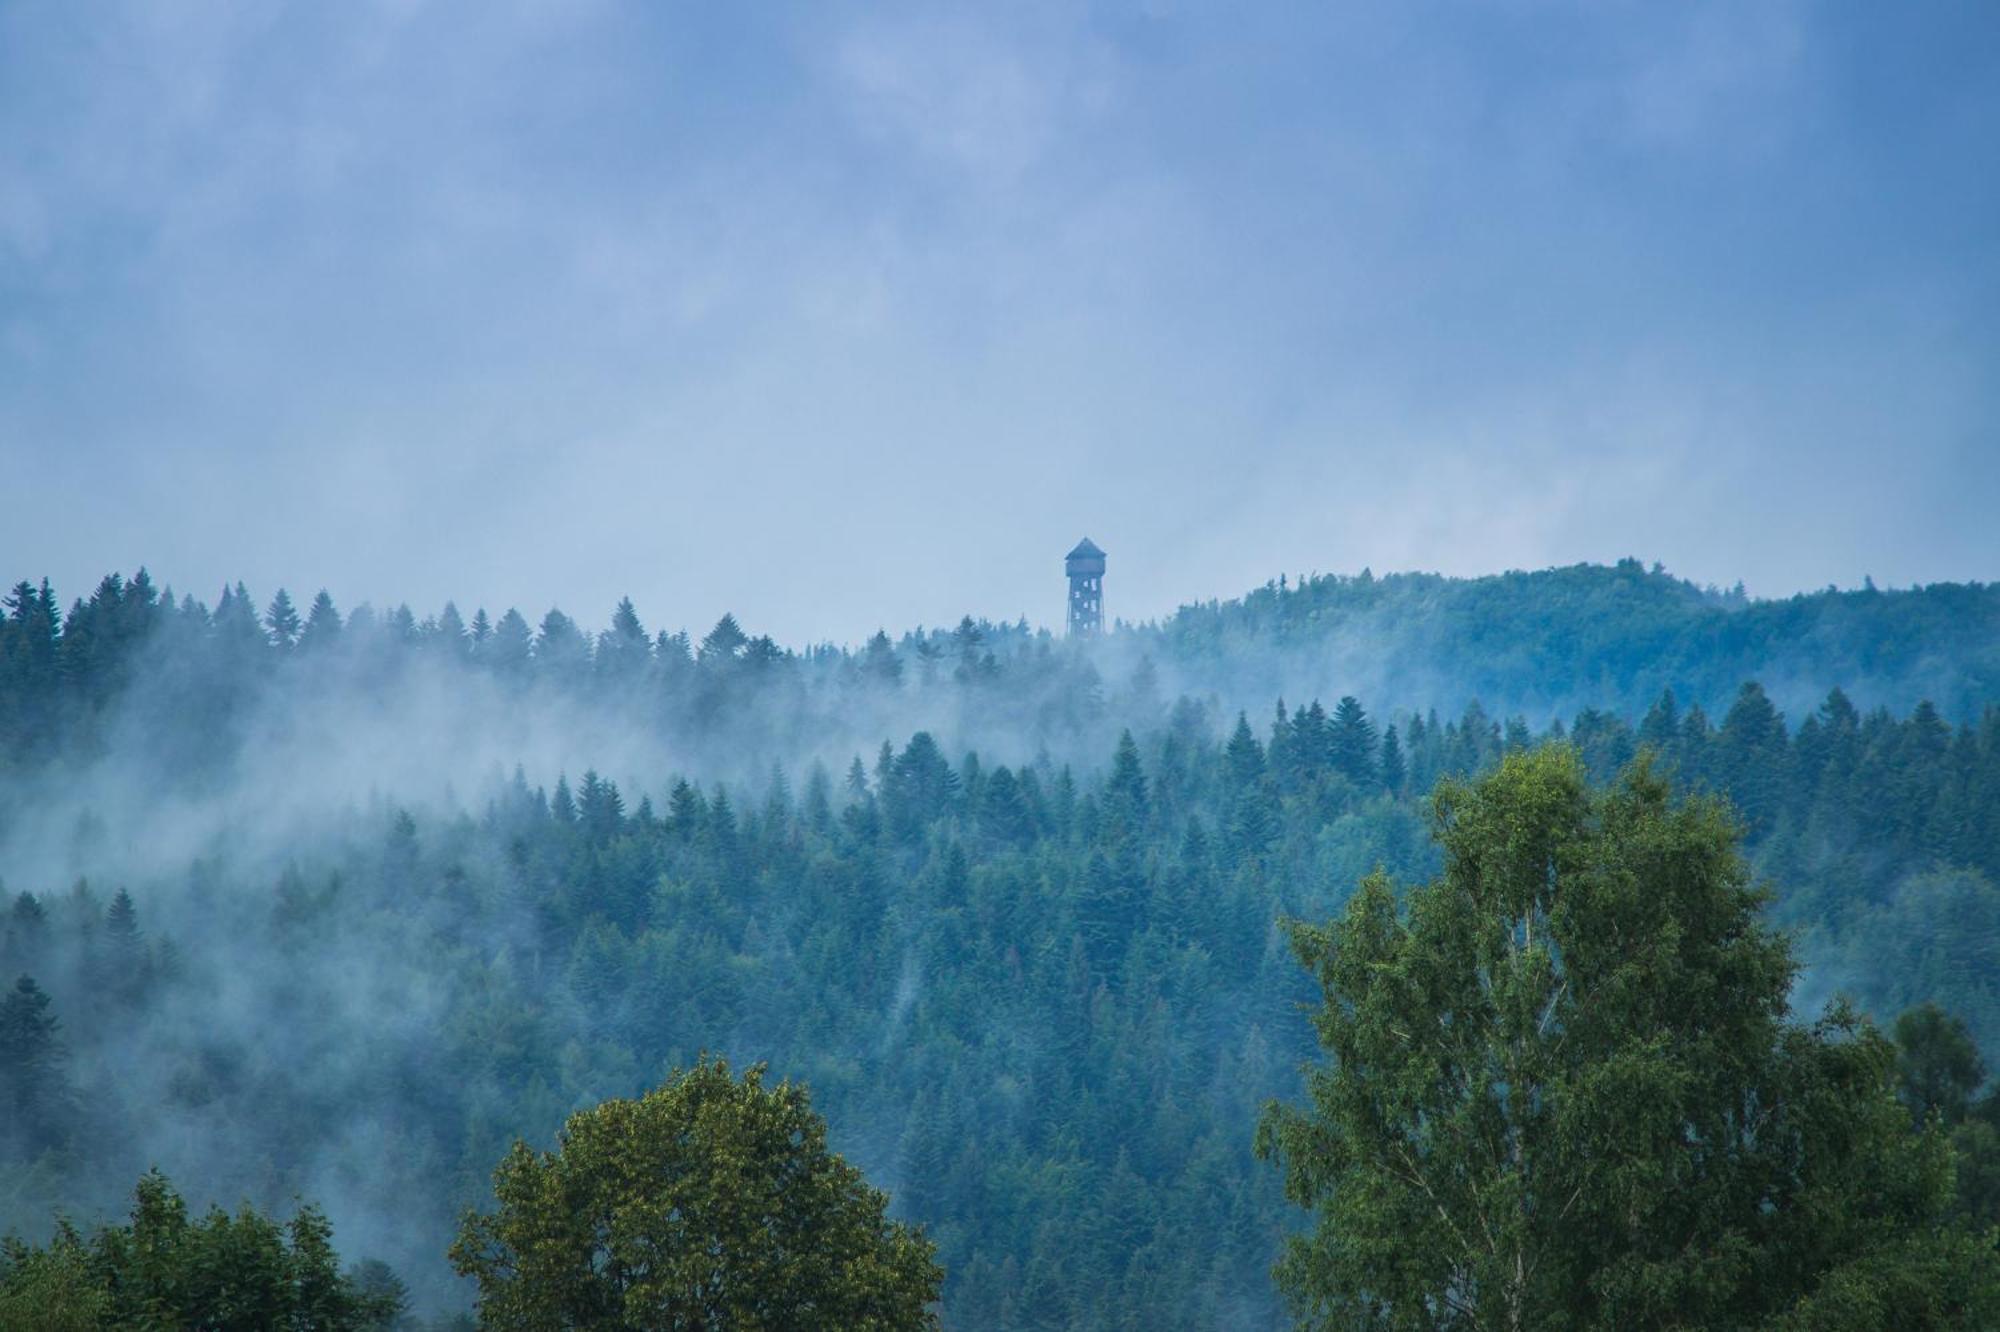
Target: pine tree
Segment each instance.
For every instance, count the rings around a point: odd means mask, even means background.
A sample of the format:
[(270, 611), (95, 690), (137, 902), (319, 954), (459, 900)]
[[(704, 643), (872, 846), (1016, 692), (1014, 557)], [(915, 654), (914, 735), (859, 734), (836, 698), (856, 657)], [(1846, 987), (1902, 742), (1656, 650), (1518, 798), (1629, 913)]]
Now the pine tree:
[(617, 687), (629, 686), (643, 676), (651, 656), (651, 644), (629, 597), (623, 597), (616, 606), (610, 629), (600, 635), (596, 662), (600, 680)]
[(685, 779), (677, 779), (670, 791), (667, 824), (673, 835), (683, 842), (691, 841), (699, 829), (706, 825), (708, 813), (706, 801), (699, 791)]
[(32, 967), (40, 961), (49, 933), (46, 907), (33, 894), (25, 891), (17, 896), (11, 905), (4, 930), (0, 930), (0, 961), (10, 967)]
[(67, 1138), (72, 1120), (72, 1095), (64, 1075), (67, 1052), (59, 1036), (60, 1022), (53, 1012), (50, 998), (31, 977), (23, 975), (0, 1002), (0, 1156), (32, 1159), (41, 1152), (59, 1146)]
[(105, 916), (106, 973), (113, 991), (122, 1002), (132, 1004), (142, 1000), (150, 981), (150, 968), (144, 936), (139, 924), (136, 908), (128, 892), (122, 886), (114, 896)]
[(1716, 746), (1721, 779), (1753, 833), (1767, 830), (1779, 810), (1788, 776), (1789, 756), (1783, 719), (1760, 686), (1754, 681), (1743, 684), (1718, 733)]
[(1011, 769), (1002, 764), (994, 770), (985, 783), (979, 800), (978, 815), (981, 830), (1001, 844), (1011, 846), (1025, 843), (1033, 835), (1033, 817), (1020, 783)]
[(616, 837), (622, 830), (624, 822), (624, 808), (622, 799), (615, 785), (601, 777), (592, 769), (585, 772), (576, 799), (576, 816), (581, 830), (592, 844), (601, 845)]
[(526, 680), (530, 670), (532, 654), (532, 634), (524, 617), (515, 609), (510, 607), (495, 625), (492, 640), (482, 652), (483, 660), (502, 678), (514, 681)]
[(298, 647), (303, 652), (322, 653), (330, 649), (340, 637), (342, 622), (333, 600), (324, 588), (316, 592), (298, 639)]
[(1114, 839), (1136, 837), (1144, 830), (1149, 808), (1147, 783), (1133, 736), (1129, 730), (1122, 731), (1114, 757), (1111, 773), (1106, 783), (1104, 800), (1105, 824)]
[(447, 601), (429, 635), (428, 642), (449, 662), (458, 663), (469, 660), (472, 644), (462, 617), (454, 602)]
[(280, 587), (266, 611), (264, 622), (272, 643), (280, 653), (289, 653), (297, 643), (302, 626), (302, 622), (287, 591)]
[(1403, 792), (1407, 771), (1399, 741), (1396, 726), (1392, 724), (1385, 729), (1380, 756), (1380, 769), (1383, 787), (1392, 794), (1399, 795)]
[(243, 584), (239, 582), (232, 587), (225, 587), (212, 618), (212, 633), (226, 661), (240, 671), (261, 663), (268, 653), (271, 643)]
[(1679, 736), (1680, 718), (1677, 701), (1672, 688), (1664, 689), (1659, 698), (1647, 712), (1639, 727), (1638, 738), (1640, 743), (1651, 748), (1657, 756), (1671, 756)]
[(700, 643), (697, 660), (700, 664), (710, 666), (734, 662), (748, 643), (748, 639), (733, 615), (725, 613)]
[(535, 641), (535, 666), (540, 678), (559, 687), (569, 687), (582, 680), (590, 668), (590, 644), (572, 620), (559, 610), (553, 608), (544, 616)]
[(833, 831), (832, 786), (830, 775), (822, 762), (816, 759), (809, 768), (802, 803), (805, 824), (819, 837), (826, 837)]
[(868, 641), (864, 650), (861, 666), (864, 677), (884, 688), (895, 688), (900, 684), (904, 667), (885, 631), (879, 630)]
[(1374, 729), (1357, 699), (1350, 695), (1340, 699), (1332, 716), (1329, 743), (1332, 765), (1358, 787), (1369, 788), (1377, 782), (1376, 755), (1379, 742)]

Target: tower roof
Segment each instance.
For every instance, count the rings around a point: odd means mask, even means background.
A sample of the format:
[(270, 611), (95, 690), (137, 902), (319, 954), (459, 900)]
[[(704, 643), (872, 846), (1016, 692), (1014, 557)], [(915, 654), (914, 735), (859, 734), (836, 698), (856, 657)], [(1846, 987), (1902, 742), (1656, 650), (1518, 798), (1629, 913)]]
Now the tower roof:
[(1070, 560), (1096, 558), (1104, 558), (1105, 553), (1086, 537), (1065, 557)]

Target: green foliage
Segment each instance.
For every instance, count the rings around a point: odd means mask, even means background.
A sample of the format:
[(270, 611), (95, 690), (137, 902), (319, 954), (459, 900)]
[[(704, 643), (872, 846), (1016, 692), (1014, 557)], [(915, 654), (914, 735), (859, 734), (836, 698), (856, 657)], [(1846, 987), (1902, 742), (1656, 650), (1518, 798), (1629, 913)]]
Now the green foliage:
[(66, 1049), (59, 1035), (60, 1022), (53, 1012), (51, 998), (31, 976), (23, 975), (0, 1001), (0, 1160), (9, 1155), (33, 1156), (66, 1144), (72, 1127), (73, 1097), (65, 1076)]
[(2000, 1315), (2000, 1264), (1990, 1246), (1950, 1230), (1951, 1156), (1940, 1128), (1912, 1134), (1898, 1098), (1894, 1048), (1853, 1012), (1838, 1006), (1810, 1028), (1786, 1018), (1794, 965), (1784, 940), (1765, 926), (1729, 813), (1714, 800), (1671, 801), (1665, 782), (1641, 763), (1609, 791), (1593, 791), (1576, 749), (1558, 745), (1510, 757), (1477, 783), (1446, 782), (1434, 800), (1444, 873), (1400, 901), (1385, 875), (1371, 875), (1334, 924), (1293, 926), (1294, 947), (1324, 992), (1313, 1021), (1328, 1059), (1310, 1072), (1307, 1107), (1272, 1106), (1259, 1132), (1259, 1152), (1283, 1160), (1288, 1196), (1316, 1212), (1316, 1228), (1289, 1241), (1278, 1278), (1313, 1327), (1578, 1328), (1661, 1326), (1861, 1327), (1893, 1308), (1898, 1326), (1983, 1327)]
[(217, 1209), (190, 1221), (184, 1201), (165, 1177), (153, 1170), (138, 1182), (129, 1224), (102, 1227), (87, 1238), (63, 1222), (47, 1246), (35, 1247), (13, 1238), (0, 1247), (0, 1327), (30, 1329), (203, 1329), (207, 1332), (264, 1332), (275, 1327), (307, 1332), (360, 1332), (388, 1325), (401, 1311), (401, 1289), (392, 1279), (365, 1290), (339, 1272), (328, 1223), (318, 1209), (305, 1205), (283, 1224), (246, 1206), (233, 1215)]
[[(1928, 1000), (1963, 1018), (1975, 1045), (2000, 1049), (2000, 709), (2000, 590), (1965, 586), (1748, 602), (1624, 564), (1478, 579), (1312, 577), (1076, 646), (1003, 621), (787, 651), (725, 617), (707, 637), (648, 631), (629, 603), (588, 633), (567, 616), (475, 615), (339, 612), (316, 596), (289, 652), (240, 585), (210, 609), (115, 575), (65, 613), (49, 587), (14, 587), (0, 632), (0, 760), (23, 799), (0, 799), (0, 838), (47, 840), (40, 792), (109, 757), (130, 789), (198, 797), (293, 755), (245, 751), (347, 697), (404, 704), (445, 680), (466, 698), (592, 723), (572, 734), (653, 736), (684, 768), (620, 794), (607, 752), (478, 791), (463, 805), (304, 820), (282, 845), (247, 827), (138, 877), (77, 895), (8, 864), (0, 977), (33, 976), (70, 1058), (16, 1060), (0, 1076), (61, 1113), (0, 1119), (0, 1224), (38, 1224), (56, 1204), (104, 1209), (153, 1158), (214, 1194), (280, 1205), (310, 1172), (339, 1171), (344, 1203), (381, 1227), (426, 1309), (460, 1299), (439, 1255), (513, 1136), (546, 1145), (570, 1108), (637, 1092), (706, 1047), (810, 1081), (832, 1144), (894, 1193), (897, 1216), (925, 1227), (947, 1270), (942, 1319), (965, 1328), (1277, 1326), (1267, 1265), (1290, 1222), (1277, 1173), (1254, 1168), (1246, 1142), (1258, 1103), (1295, 1093), (1312, 1034), (1296, 1009), (1311, 994), (1272, 920), (1333, 915), (1372, 865), (1412, 882), (1438, 873), (1422, 793), (1557, 734), (1571, 737), (1592, 780), (1610, 780), (1643, 745), (1679, 788), (1728, 796), (1745, 816), (1748, 856), (1773, 889), (1770, 916), (1799, 938), (1802, 995), (1844, 989), (1882, 1018)], [(1965, 1216), (2000, 1216), (2000, 1116), (1977, 1089), (1951, 1132)], [(109, 810), (75, 821), (74, 854), (135, 834)], [(860, 755), (816, 780), (803, 752)]]
[(46, 1248), (32, 1248), (13, 1240), (0, 1244), (0, 1326), (25, 1332), (93, 1332), (110, 1324), (111, 1295), (91, 1266), (89, 1253), (74, 1231), (64, 1228)]
[(505, 1329), (784, 1329), (817, 1326), (883, 1332), (931, 1327), (942, 1274), (922, 1234), (885, 1218), (887, 1199), (824, 1145), (825, 1130), (802, 1087), (785, 1081), (767, 1088), (761, 1066), (736, 1079), (724, 1061), (705, 1059), (638, 1100), (613, 1100), (569, 1117), (555, 1152), (537, 1154), (518, 1141), (495, 1172), (496, 1212), (468, 1214), (450, 1256), (460, 1272), (477, 1280), (482, 1325)]
[(1987, 1078), (1984, 1063), (1963, 1021), (1929, 1002), (1905, 1011), (1896, 1020), (1892, 1034), (1899, 1053), (1899, 1096), (1918, 1125), (1935, 1116), (1948, 1127), (1963, 1122), (1973, 1094)]

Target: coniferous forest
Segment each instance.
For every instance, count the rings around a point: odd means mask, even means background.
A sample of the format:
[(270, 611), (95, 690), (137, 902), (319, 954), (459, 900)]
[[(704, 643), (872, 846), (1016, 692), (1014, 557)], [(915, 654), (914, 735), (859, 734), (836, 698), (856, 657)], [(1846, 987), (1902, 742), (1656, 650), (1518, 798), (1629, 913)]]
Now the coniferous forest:
[[(1471, 902), (1523, 810), (1569, 830), (1547, 862), (1594, 884), (1668, 863), (1707, 866), (1673, 937), (1713, 927), (1772, 1056), (1712, 1099), (1745, 1142), (1873, 1142), (1843, 1183), (1769, 1151), (1742, 1168), (1794, 1174), (1796, 1214), (1839, 1218), (1840, 1236), (1688, 1239), (1708, 1265), (1684, 1272), (1636, 1241), (1578, 1307), (1546, 1326), (1664, 1325), (1678, 1308), (1684, 1325), (1865, 1326), (1895, 1292), (1923, 1289), (1938, 1327), (1989, 1309), (2000, 1194), (2000, 1101), (1986, 1092), (1985, 1059), (2000, 1056), (2000, 587), (1950, 585), (1753, 600), (1628, 562), (1486, 578), (1307, 576), (1078, 642), (1005, 621), (876, 634), (860, 646), (784, 646), (727, 617), (700, 635), (649, 624), (625, 601), (601, 629), (558, 612), (379, 609), (231, 586), (208, 602), (119, 574), (66, 604), (45, 582), (13, 587), (0, 631), (0, 1228), (0, 1300), (104, 1284), (47, 1326), (124, 1326), (150, 1252), (187, 1252), (192, 1271), (261, 1262), (296, 1326), (447, 1326), (470, 1318), (486, 1255), (513, 1220), (464, 1221), (536, 1171), (566, 1120), (622, 1097), (732, 1098), (813, 1138), (803, 1101), (761, 1097), (756, 1075), (808, 1089), (828, 1146), (887, 1196), (887, 1221), (857, 1182), (855, 1225), (901, 1255), (853, 1299), (922, 1300), (933, 1244), (948, 1329), (1285, 1327), (1302, 1309), (1334, 1326), (1497, 1327), (1481, 1289), (1532, 1302), (1534, 1283), (1443, 1276), (1437, 1297), (1378, 1244), (1451, 1248), (1349, 1156), (1316, 1163), (1315, 1104), (1355, 1142), (1393, 1122), (1456, 1123), (1403, 1072), (1395, 1096), (1339, 1085), (1327, 1069), (1403, 1068), (1396, 1003), (1456, 1032), (1438, 977), (1459, 936), (1430, 903), (1458, 884)], [(1594, 999), (1554, 990), (1527, 1026), (1538, 1039), (1618, 1012), (1641, 1034), (1675, 1031), (1664, 999), (1614, 1001), (1615, 967)], [(1594, 1207), (1594, 1236), (1687, 1181), (1635, 1170), (1600, 1198), (1592, 1172), (1547, 1210)], [(1569, 966), (1638, 916), (1550, 914)], [(1744, 1301), (1746, 1254), (1787, 1254), (1774, 1308)], [(1415, 987), (1393, 1005), (1340, 965), (1365, 951)], [(1727, 1030), (1744, 1012), (1696, 985), (1679, 995)], [(1874, 1104), (1890, 1110), (1825, 1129), (1811, 1106)], [(1601, 1124), (1605, 1166), (1643, 1156)], [(1341, 1303), (1331, 1272), (1378, 1303)]]

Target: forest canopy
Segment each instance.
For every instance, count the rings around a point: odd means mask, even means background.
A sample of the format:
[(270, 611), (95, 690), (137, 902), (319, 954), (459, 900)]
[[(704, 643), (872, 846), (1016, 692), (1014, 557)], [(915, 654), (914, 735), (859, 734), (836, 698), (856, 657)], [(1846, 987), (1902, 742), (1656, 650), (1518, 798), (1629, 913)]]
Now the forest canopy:
[(1373, 870), (1418, 885), (1444, 872), (1427, 794), (1558, 740), (1597, 790), (1646, 750), (1674, 791), (1729, 799), (1765, 916), (1795, 939), (1794, 1006), (1816, 1013), (1838, 989), (1885, 1028), (1926, 1002), (1944, 1016), (1911, 1026), (1908, 1105), (1936, 1106), (1959, 1163), (1954, 1214), (1991, 1221), (2000, 1157), (1984, 1071), (2000, 1031), (1991, 978), (2000, 923), (2000, 712), (1992, 708), (1992, 591), (1964, 586), (1753, 602), (1625, 565), (1476, 580), (1310, 578), (1080, 644), (984, 620), (837, 647), (785, 648), (728, 618), (701, 637), (647, 628), (628, 602), (596, 633), (563, 615), (338, 611), (329, 598), (170, 600), (144, 576), (111, 579), (66, 611), (37, 584), (15, 588), (0, 641), (0, 967), (1, 1225), (43, 1243), (53, 1215), (120, 1216), (134, 1180), (157, 1164), (196, 1200), (278, 1211), (315, 1198), (356, 1262), (388, 1261), (424, 1317), (469, 1309), (472, 1294), (443, 1259), (464, 1211), (492, 1208), (491, 1173), (516, 1138), (545, 1153), (577, 1111), (645, 1095), (710, 1052), (810, 1089), (829, 1143), (936, 1245), (949, 1328), (1284, 1326), (1287, 1314), (1269, 1270), (1299, 1218), (1250, 1145), (1264, 1103), (1297, 1101), (1318, 1045), (1299, 1007), (1316, 998), (1278, 920), (1334, 921)]
[(1896, 1047), (1841, 1002), (1807, 1025), (1788, 1011), (1795, 966), (1785, 938), (1767, 926), (1727, 808), (1713, 799), (1672, 802), (1667, 784), (1641, 760), (1607, 789), (1593, 791), (1573, 749), (1555, 746), (1511, 756), (1478, 782), (1447, 780), (1434, 796), (1434, 825), (1445, 859), (1438, 878), (1399, 895), (1383, 874), (1370, 875), (1334, 924), (1296, 923), (1291, 940), (1324, 993), (1314, 1021), (1327, 1061), (1309, 1072), (1307, 1106), (1273, 1106), (1260, 1129), (1260, 1152), (1284, 1159), (1288, 1195), (1316, 1210), (1316, 1228), (1288, 1240), (1279, 1280), (1312, 1326), (1511, 1328), (1989, 1326), (2000, 1314), (2000, 1257), (1992, 1238), (1954, 1220), (1952, 1148), (1936, 1115), (1913, 1123), (1899, 1095)]

